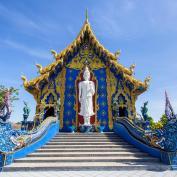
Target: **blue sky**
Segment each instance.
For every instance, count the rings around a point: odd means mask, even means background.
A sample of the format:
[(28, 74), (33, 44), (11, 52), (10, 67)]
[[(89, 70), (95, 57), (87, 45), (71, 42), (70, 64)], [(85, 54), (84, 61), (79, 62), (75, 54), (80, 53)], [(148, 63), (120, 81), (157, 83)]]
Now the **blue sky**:
[(14, 103), (14, 110), (11, 120), (18, 121), (22, 119), (23, 100), (28, 101), (31, 108), (30, 120), (34, 117), (35, 103), (33, 97), (23, 89), (22, 82), (20, 78), (21, 74), (25, 74), (29, 80), (38, 75), (35, 63), (39, 63), (44, 66), (54, 61), (54, 60), (49, 50), (54, 49), (59, 52), (71, 43), (75, 39), (83, 24), (85, 19), (85, 9), (88, 8), (90, 23), (95, 34), (98, 39), (106, 48), (112, 52), (121, 49), (120, 63), (128, 67), (133, 63), (136, 63), (135, 77), (143, 81), (146, 76), (151, 75), (152, 79), (149, 90), (138, 98), (137, 103), (137, 111), (139, 112), (142, 103), (149, 100), (149, 114), (157, 121), (164, 112), (164, 91), (167, 90), (173, 106), (177, 113), (177, 19), (177, 0), (114, 0), (67, 0), (63, 1), (55, 0), (20, 0), (16, 1), (12, 0), (0, 0), (0, 84), (8, 86), (13, 86), (20, 89), (20, 100)]

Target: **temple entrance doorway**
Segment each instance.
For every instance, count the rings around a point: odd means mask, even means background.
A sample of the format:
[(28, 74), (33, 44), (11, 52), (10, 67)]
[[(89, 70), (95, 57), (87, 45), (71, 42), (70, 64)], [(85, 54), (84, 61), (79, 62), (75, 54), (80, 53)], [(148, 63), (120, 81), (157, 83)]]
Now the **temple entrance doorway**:
[(46, 118), (51, 116), (52, 117), (56, 116), (55, 115), (54, 107), (46, 107), (44, 111), (44, 116), (43, 120), (47, 119)]

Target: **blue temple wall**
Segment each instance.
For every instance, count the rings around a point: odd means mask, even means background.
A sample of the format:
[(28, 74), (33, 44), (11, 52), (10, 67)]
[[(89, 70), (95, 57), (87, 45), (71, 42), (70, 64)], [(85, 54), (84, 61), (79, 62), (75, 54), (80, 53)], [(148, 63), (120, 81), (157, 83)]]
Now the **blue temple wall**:
[[(80, 70), (70, 69), (71, 68), (66, 68), (66, 72), (65, 91), (64, 109), (63, 120), (63, 127), (61, 131), (65, 131), (67, 132), (71, 131), (69, 127), (72, 126), (72, 122), (76, 122), (76, 112), (74, 108), (76, 98), (76, 94), (75, 81), (79, 74)], [(107, 94), (106, 72), (105, 68), (101, 68), (103, 69), (94, 70), (93, 72), (98, 82), (97, 95), (98, 93), (97, 103), (99, 106), (99, 110), (97, 111), (97, 115), (98, 121), (100, 121), (105, 126), (104, 131), (109, 131), (109, 126), (108, 128), (109, 122), (108, 113)]]
[(71, 131), (69, 127), (72, 126), (73, 121), (76, 122), (76, 110), (75, 112), (74, 107), (75, 103), (76, 95), (75, 81), (79, 73), (79, 70), (72, 69), (68, 68), (66, 68), (66, 72), (65, 91), (64, 110), (63, 117), (63, 127), (61, 131), (71, 132), (69, 131)]
[(107, 97), (107, 89), (106, 76), (106, 72), (105, 68), (100, 68), (102, 69), (94, 70), (93, 72), (98, 82), (98, 86), (97, 95), (98, 93), (97, 103), (99, 106), (99, 108), (97, 112), (97, 118), (100, 123), (101, 124), (105, 126), (104, 131), (107, 132), (105, 131), (110, 131), (109, 126), (108, 108)]
[[(65, 94), (64, 102), (63, 123), (63, 127), (60, 131), (66, 132), (70, 132), (71, 131), (70, 126), (72, 126), (72, 122), (76, 122), (76, 112), (74, 108), (76, 100), (76, 94), (75, 81), (78, 76), (80, 72), (80, 70), (67, 68), (66, 65), (71, 62), (74, 57), (78, 54), (79, 50), (78, 48), (72, 55), (68, 53), (64, 64), (66, 69), (65, 82)], [(104, 131), (110, 131), (109, 126), (108, 107), (107, 92), (106, 73), (106, 69), (104, 68), (100, 68), (102, 69), (97, 69), (93, 70), (93, 73), (97, 81), (98, 85), (97, 91), (98, 95), (97, 100), (97, 104), (99, 108), (97, 112), (97, 117), (98, 121), (105, 125)], [(43, 90), (47, 83), (47, 85), (48, 89), (50, 86), (50, 82), (54, 83), (53, 86), (58, 99), (60, 96), (58, 92), (57, 94), (56, 87), (57, 87), (56, 83), (56, 79), (59, 73), (61, 72), (62, 68), (61, 66), (56, 66), (55, 71), (51, 74), (49, 78), (49, 82), (42, 85), (41, 86), (41, 91), (42, 89)], [(123, 81), (123, 75), (122, 73), (117, 71), (117, 70), (114, 66), (110, 66), (110, 71), (114, 74), (117, 79), (118, 83), (117, 84), (117, 88), (120, 84), (120, 81)], [(107, 59), (105, 55), (98, 56), (98, 54), (93, 47), (93, 50), (100, 60), (106, 65), (107, 65), (108, 57)], [(48, 103), (51, 95), (47, 95), (46, 103)], [(41, 100), (44, 98), (45, 94), (41, 94), (40, 99)], [(130, 95), (127, 95), (128, 98), (131, 99)], [(116, 93), (112, 96), (113, 99), (113, 97)]]

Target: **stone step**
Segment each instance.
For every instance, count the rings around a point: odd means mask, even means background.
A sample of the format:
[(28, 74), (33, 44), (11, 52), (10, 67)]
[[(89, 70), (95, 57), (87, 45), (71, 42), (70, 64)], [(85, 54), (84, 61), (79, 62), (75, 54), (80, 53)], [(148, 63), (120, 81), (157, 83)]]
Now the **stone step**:
[(69, 132), (60, 132), (56, 135), (77, 135), (75, 136), (84, 135), (89, 135), (87, 136), (97, 135), (101, 136), (108, 135), (114, 135), (119, 136), (113, 132), (105, 132), (101, 133), (97, 132), (83, 133), (77, 132), (73, 133)]
[(108, 157), (119, 156), (117, 157), (124, 156), (125, 158), (128, 157), (141, 157), (143, 158), (149, 156), (148, 154), (140, 152), (135, 153), (133, 152), (103, 152), (105, 153), (101, 152), (60, 152), (62, 153), (54, 152), (34, 152), (36, 153), (32, 153), (27, 156), (30, 157), (93, 157), (91, 156), (100, 157)]
[(90, 170), (107, 170), (105, 171), (112, 170), (158, 170), (169, 170), (170, 168), (169, 166), (155, 162), (143, 162), (145, 163), (137, 162), (128, 162), (130, 163), (124, 162), (99, 162), (78, 162), (80, 163), (72, 162), (66, 162), (68, 163), (59, 162), (53, 163), (55, 162), (48, 162), (46, 163), (15, 163), (5, 167), (3, 171), (5, 172), (10, 171), (51, 171), (56, 170), (54, 171), (73, 170), (81, 171)]
[(15, 160), (13, 164), (4, 168), (4, 171), (48, 171), (75, 170), (79, 171), (86, 170), (155, 170), (160, 169), (164, 170), (168, 169), (168, 165), (164, 165), (156, 158), (151, 157), (146, 153), (144, 153), (139, 150), (126, 142), (114, 133), (91, 133), (87, 134), (77, 133), (59, 133), (48, 143), (39, 149), (35, 152), (30, 154), (26, 157), (22, 159)]
[(91, 145), (102, 145), (103, 146), (108, 144), (111, 145), (128, 145), (128, 143), (126, 142), (50, 142), (45, 145), (88, 145), (86, 144)]
[(36, 163), (55, 162), (53, 163), (60, 162), (93, 162), (153, 162), (159, 162), (159, 159), (151, 157), (146, 157), (142, 158), (136, 157), (126, 157), (126, 158), (121, 156), (119, 157), (114, 156), (110, 158), (111, 157), (98, 157), (92, 156), (94, 157), (51, 157), (28, 157), (21, 159), (15, 160), (15, 163), (28, 163), (26, 162), (32, 163)]
[(119, 137), (119, 136), (113, 133), (106, 134), (104, 133), (60, 133), (55, 136), (56, 137)]
[(66, 135), (62, 136), (64, 135), (59, 135), (57, 136), (56, 134), (55, 138), (99, 138), (97, 139), (102, 138), (122, 138), (116, 135), (114, 136), (95, 136), (81, 135), (77, 136), (73, 135), (69, 135), (65, 136)]
[(82, 139), (104, 139), (102, 140), (107, 139), (123, 139), (121, 137), (117, 136), (113, 137), (115, 136), (111, 137), (113, 136), (108, 137), (106, 136), (107, 137), (103, 136), (105, 137), (99, 136), (100, 137), (94, 136), (85, 136), (87, 137), (83, 136), (85, 137), (79, 136), (56, 136), (52, 138), (55, 139), (65, 139), (63, 138), (70, 139), (68, 138), (73, 139), (79, 139), (77, 140)]
[[(135, 152), (137, 153), (133, 152), (121, 152), (123, 151), (119, 152), (114, 152), (111, 151), (107, 152), (104, 153), (106, 155), (107, 154), (115, 155), (118, 154), (116, 155), (123, 154), (128, 154), (126, 155), (130, 154), (134, 154), (137, 155), (135, 154), (140, 155), (138, 154), (145, 155), (149, 155), (147, 153), (141, 152)], [(82, 152), (83, 153), (77, 152), (61, 152), (59, 153), (61, 154), (65, 154), (69, 155), (69, 154), (73, 155), (74, 154), (78, 155), (83, 154), (90, 154), (90, 152)], [(55, 155), (60, 154), (57, 152), (34, 152), (28, 155), (37, 154), (35, 155), (40, 154), (50, 154), (48, 155), (52, 154)], [(104, 154), (102, 153), (104, 152), (101, 151), (97, 152), (91, 152), (93, 154)]]
[(47, 144), (45, 145), (41, 148), (46, 149), (51, 149), (55, 148), (60, 149), (65, 149), (70, 147), (73, 148), (77, 148), (75, 149), (80, 148), (98, 148), (102, 149), (106, 147), (109, 148), (116, 148), (114, 147), (121, 148), (131, 148), (134, 146), (127, 144), (123, 145), (111, 144), (107, 144), (103, 146), (102, 144), (97, 145), (97, 144), (92, 145), (90, 144), (79, 145), (75, 144), (72, 145), (68, 144), (67, 145), (65, 144), (66, 145), (61, 144), (57, 145)]
[(69, 138), (63, 139), (65, 138), (60, 138), (58, 139), (54, 138), (49, 142), (79, 142), (77, 141), (82, 142), (88, 142), (86, 141), (90, 142), (88, 141), (93, 142), (126, 142), (122, 139), (113, 138), (109, 139), (108, 138), (104, 139), (106, 138), (102, 139), (104, 138), (99, 139), (95, 138), (91, 139), (92, 138), (87, 139), (89, 138), (79, 138), (81, 139), (77, 138), (78, 139), (74, 138)]
[(97, 135), (93, 135), (91, 136), (86, 134), (84, 135), (76, 135), (78, 136), (74, 135), (70, 134), (72, 135), (57, 135), (54, 137), (58, 138), (62, 137), (69, 138), (69, 137), (74, 138), (88, 138), (86, 137), (91, 138), (122, 138), (120, 136), (114, 135), (107, 135), (109, 136), (105, 135), (101, 135), (103, 136)]
[[(57, 153), (64, 152), (100, 152), (100, 148), (84, 148), (86, 149), (80, 148), (73, 148), (67, 147), (69, 148), (61, 149), (54, 148), (52, 149), (46, 149), (48, 148), (44, 149), (42, 148), (37, 150), (36, 152), (59, 152)], [(131, 152), (141, 152), (141, 151), (135, 148), (110, 148), (112, 149), (108, 148), (103, 148), (102, 147), (101, 152), (128, 152), (126, 151)]]

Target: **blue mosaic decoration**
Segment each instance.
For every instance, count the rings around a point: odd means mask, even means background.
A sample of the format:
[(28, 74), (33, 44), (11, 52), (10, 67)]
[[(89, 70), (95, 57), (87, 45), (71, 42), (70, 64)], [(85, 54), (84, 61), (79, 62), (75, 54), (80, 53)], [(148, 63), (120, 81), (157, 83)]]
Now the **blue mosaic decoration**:
[(72, 126), (72, 122), (75, 121), (76, 115), (76, 111), (74, 110), (75, 100), (76, 92), (75, 85), (75, 81), (79, 73), (79, 70), (77, 70), (68, 68), (66, 69), (66, 73), (65, 90), (65, 98), (64, 105), (63, 122), (63, 129), (60, 131), (65, 131), (69, 132), (72, 130), (68, 127)]
[(0, 123), (0, 152), (9, 153), (7, 152), (13, 151), (16, 146), (11, 140), (11, 137), (16, 134), (20, 134), (20, 132), (13, 130), (11, 125), (10, 123), (6, 123), (4, 124)]
[(0, 170), (1, 172), (1, 167), (5, 166), (4, 165), (5, 154), (4, 156), (4, 154), (0, 154)]
[(13, 153), (9, 153), (8, 155), (7, 153), (5, 160), (5, 164), (3, 165), (8, 165), (12, 163), (13, 161)]
[(106, 76), (106, 72), (105, 68), (101, 68), (103, 69), (94, 70), (93, 72), (98, 82), (98, 87), (97, 85), (98, 89), (97, 92), (98, 96), (97, 103), (99, 106), (99, 108), (97, 112), (97, 118), (100, 123), (100, 125), (104, 125), (105, 126), (104, 131), (109, 131), (109, 125), (108, 112), (107, 95), (107, 89)]
[[(165, 110), (166, 116), (168, 120), (166, 124), (160, 129), (151, 130), (150, 127), (147, 132), (145, 128), (144, 129), (144, 130), (134, 122), (131, 122), (127, 119), (116, 119), (116, 122), (123, 125), (128, 131), (131, 135), (133, 137), (138, 140), (142, 143), (147, 144), (149, 149), (150, 148), (152, 147), (157, 149), (161, 155), (160, 156), (160, 157), (163, 162), (171, 165), (172, 169), (177, 169), (177, 119), (169, 100), (169, 99), (165, 93), (166, 99), (166, 106)], [(142, 110), (144, 119), (147, 119), (147, 113), (148, 111), (146, 106), (148, 102), (146, 102)], [(144, 120), (141, 121), (144, 122)]]
[[(14, 156), (13, 156), (15, 152), (19, 152), (25, 148), (23, 147), (29, 147), (30, 145), (34, 146), (34, 144), (38, 142), (37, 140), (43, 136), (48, 129), (48, 128), (52, 126), (53, 123), (57, 124), (58, 127), (58, 123), (56, 119), (54, 117), (53, 119), (49, 119), (44, 121), (39, 128), (31, 132), (18, 130), (13, 129), (11, 123), (0, 123), (0, 167), (4, 166), (5, 165), (11, 164), (13, 161)], [(25, 153), (29, 153), (29, 151), (28, 151)], [(18, 150), (18, 151), (15, 150), (19, 149)]]
[(171, 151), (172, 152), (177, 151), (177, 118), (176, 120), (170, 121), (162, 128), (162, 130), (157, 132), (157, 137), (158, 135), (159, 141), (157, 142), (161, 147), (161, 148), (167, 151)]

